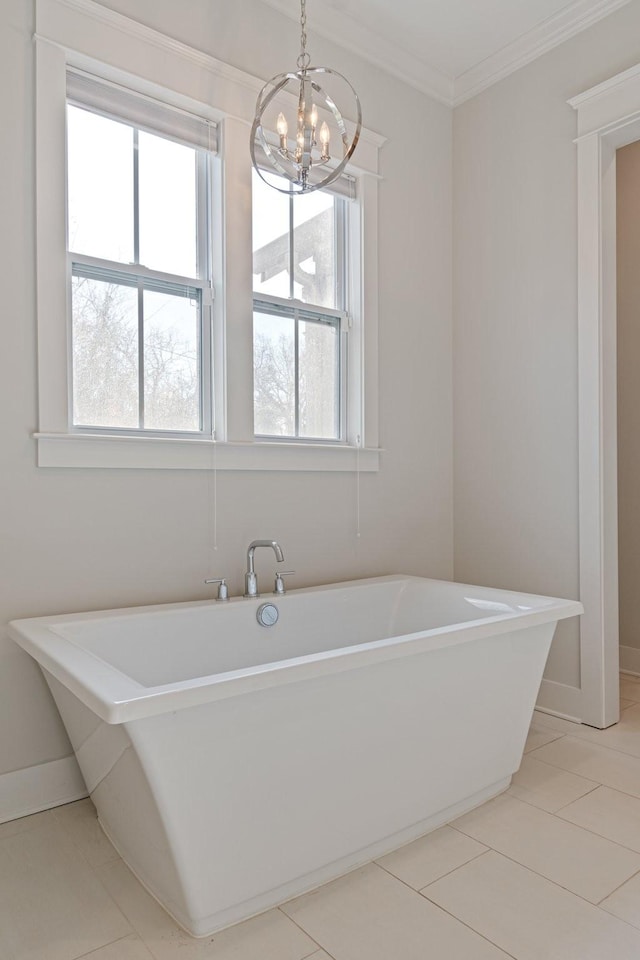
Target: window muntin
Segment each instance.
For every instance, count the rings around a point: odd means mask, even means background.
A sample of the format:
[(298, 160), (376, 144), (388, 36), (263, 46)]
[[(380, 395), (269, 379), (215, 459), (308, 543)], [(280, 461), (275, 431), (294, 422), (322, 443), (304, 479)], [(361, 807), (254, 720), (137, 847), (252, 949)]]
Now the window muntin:
[[(250, 295), (251, 245), (245, 243), (251, 228), (251, 164), (246, 152), (246, 124), (252, 121), (251, 107), (237, 116), (249, 78), (211, 61), (207, 64), (176, 47), (175, 42), (131, 23), (131, 33), (104, 31), (104, 21), (85, 8), (70, 20), (63, 17), (41, 23), (34, 40), (36, 63), (36, 158), (38, 365), (38, 429), (34, 432), (38, 465), (43, 468), (134, 468), (219, 470), (335, 471), (379, 469), (377, 368), (378, 294), (377, 288), (378, 166), (383, 137), (363, 131), (358, 177), (342, 177), (330, 187), (349, 200), (349, 300), (347, 417), (343, 443), (253, 442), (253, 354), (246, 295)], [(66, 183), (65, 114), (65, 75), (67, 100), (87, 105), (95, 111), (203, 148), (212, 156), (213, 262), (218, 293), (213, 305), (213, 336), (216, 379), (217, 443), (214, 449), (209, 431), (185, 436), (202, 442), (185, 443), (181, 434), (155, 436), (152, 432), (70, 428), (71, 362), (70, 350), (70, 275), (65, 269)], [(215, 104), (202, 100), (202, 90), (210, 88), (213, 76), (219, 79)], [(45, 7), (65, 12), (64, 0), (47, 0)], [(224, 126), (223, 157), (216, 159), (220, 126)], [(140, 79), (139, 62), (146, 63), (145, 80)], [(122, 45), (122, 35), (129, 35), (130, 43)], [(159, 43), (166, 55), (157, 57)], [(227, 177), (217, 175), (226, 166)]]
[(68, 183), (68, 252), (71, 282), (71, 343), (72, 357), (71, 424), (80, 429), (194, 434), (211, 431), (210, 292), (209, 156), (206, 150), (173, 140), (72, 103), (68, 103), (67, 177)]
[(341, 415), (342, 411), (340, 374), (341, 368), (341, 317), (321, 314), (285, 304), (277, 304), (272, 301), (256, 300), (254, 304), (254, 428), (258, 436), (315, 440), (339, 440), (342, 432)]
[(257, 436), (295, 439), (343, 441), (345, 431), (345, 409), (346, 265), (347, 200), (328, 191), (317, 191), (305, 196), (286, 195), (272, 189), (253, 171), (254, 381), (254, 429)]

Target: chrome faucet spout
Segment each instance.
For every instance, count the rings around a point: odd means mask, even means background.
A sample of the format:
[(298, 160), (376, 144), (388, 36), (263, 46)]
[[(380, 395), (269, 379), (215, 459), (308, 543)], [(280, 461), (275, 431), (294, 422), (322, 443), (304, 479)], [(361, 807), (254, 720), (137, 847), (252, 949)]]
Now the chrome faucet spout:
[(247, 553), (247, 570), (245, 576), (245, 597), (254, 597), (259, 596), (256, 574), (254, 568), (254, 559), (255, 549), (259, 547), (267, 547), (273, 549), (277, 562), (284, 562), (284, 555), (282, 549), (276, 540), (257, 540), (250, 543)]

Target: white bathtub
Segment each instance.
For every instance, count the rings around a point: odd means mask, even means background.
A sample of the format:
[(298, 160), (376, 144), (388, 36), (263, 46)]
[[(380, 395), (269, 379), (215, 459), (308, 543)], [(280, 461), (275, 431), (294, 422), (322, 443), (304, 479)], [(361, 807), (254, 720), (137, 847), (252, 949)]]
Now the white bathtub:
[[(283, 596), (164, 605), (13, 621), (10, 634), (42, 667), (63, 719), (104, 830), (135, 874), (184, 928), (195, 936), (204, 936), (298, 894), (429, 831), (505, 789), (518, 767), (556, 621), (582, 612), (580, 603), (397, 575), (296, 591)], [(277, 625), (266, 629), (255, 621), (258, 606), (273, 599), (281, 614)]]

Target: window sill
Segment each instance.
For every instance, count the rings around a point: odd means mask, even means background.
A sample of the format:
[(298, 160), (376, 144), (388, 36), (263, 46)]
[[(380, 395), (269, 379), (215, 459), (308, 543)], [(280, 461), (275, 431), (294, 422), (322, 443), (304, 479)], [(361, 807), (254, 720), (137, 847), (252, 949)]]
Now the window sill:
[(243, 443), (233, 442), (216, 443), (209, 440), (117, 436), (113, 435), (36, 433), (38, 467), (77, 468), (235, 470), (373, 472), (378, 471), (380, 450), (376, 448), (357, 448), (345, 445), (259, 441)]

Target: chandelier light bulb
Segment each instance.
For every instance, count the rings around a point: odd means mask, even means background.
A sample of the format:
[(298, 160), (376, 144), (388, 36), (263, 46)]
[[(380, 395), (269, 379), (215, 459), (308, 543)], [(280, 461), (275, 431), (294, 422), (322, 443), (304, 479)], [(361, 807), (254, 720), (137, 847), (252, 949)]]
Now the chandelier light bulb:
[[(354, 89), (345, 77), (333, 70), (323, 67), (312, 67), (306, 48), (306, 0), (301, 0), (301, 47), (296, 71), (276, 75), (264, 86), (257, 99), (255, 119), (252, 126), (250, 147), (253, 165), (263, 181), (281, 192), (290, 193), (309, 192), (323, 187), (339, 177), (353, 154), (359, 138), (362, 124), (360, 103)], [(355, 118), (354, 132), (350, 135), (338, 102), (345, 93), (352, 100), (351, 115)], [(295, 141), (290, 147), (288, 114), (295, 122)], [(266, 177), (265, 173), (277, 173), (278, 180)], [(320, 110), (323, 117), (319, 130)], [(332, 142), (334, 154), (329, 153)], [(322, 87), (328, 82), (328, 90)]]
[(322, 159), (330, 157), (329, 156), (330, 131), (327, 123), (324, 120), (320, 128), (319, 138), (322, 149)]

